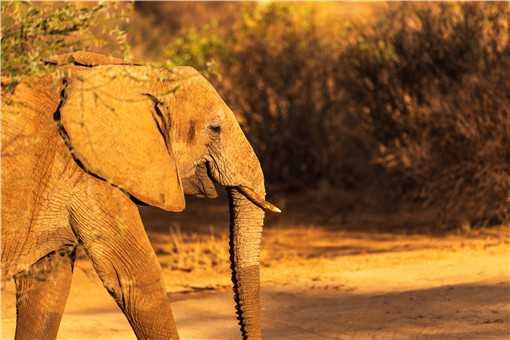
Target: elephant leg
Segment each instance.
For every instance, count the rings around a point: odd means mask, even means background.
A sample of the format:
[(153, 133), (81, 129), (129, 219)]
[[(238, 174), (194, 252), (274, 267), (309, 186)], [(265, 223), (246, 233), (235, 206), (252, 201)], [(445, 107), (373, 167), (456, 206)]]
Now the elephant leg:
[(52, 339), (56, 338), (62, 316), (71, 285), (73, 269), (75, 257), (75, 247), (68, 249), (63, 249), (49, 254), (34, 264), (27, 270), (18, 274), (14, 277), (16, 285), (16, 295), (17, 317), (15, 337), (16, 340)]
[(88, 189), (88, 198), (81, 197), (72, 203), (71, 216), (71, 221), (74, 232), (81, 241), (106, 289), (114, 299), (127, 318), (138, 339), (160, 340), (179, 339), (169, 300), (167, 296), (160, 266), (155, 253), (150, 243), (137, 208), (123, 193), (107, 184), (101, 183)]

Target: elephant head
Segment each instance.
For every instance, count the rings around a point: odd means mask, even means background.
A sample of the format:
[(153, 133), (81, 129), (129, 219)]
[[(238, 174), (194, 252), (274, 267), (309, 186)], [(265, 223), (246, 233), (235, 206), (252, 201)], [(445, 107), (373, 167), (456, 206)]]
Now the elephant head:
[(85, 171), (111, 183), (139, 201), (170, 211), (182, 211), (185, 205), (184, 194), (216, 197), (214, 182), (226, 188), (230, 204), (230, 223), (231, 231), (230, 248), (235, 301), (243, 338), (260, 339), (259, 259), (264, 210), (279, 212), (278, 208), (266, 201), (263, 173), (256, 155), (241, 129), (233, 113), (208, 81), (193, 68), (185, 67), (165, 69), (136, 65), (87, 65), (87, 67), (69, 67), (66, 71), (60, 103), (54, 115), (60, 132), (75, 160)]

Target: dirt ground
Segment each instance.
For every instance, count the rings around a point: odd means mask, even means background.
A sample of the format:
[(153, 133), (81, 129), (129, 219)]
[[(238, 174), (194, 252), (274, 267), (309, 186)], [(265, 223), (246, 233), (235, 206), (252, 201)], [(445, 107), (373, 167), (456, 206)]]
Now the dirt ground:
[[(381, 220), (365, 219), (347, 219), (336, 215), (310, 219), (306, 213), (299, 214), (292, 204), (281, 200), (277, 203), (296, 213), (270, 218), (264, 236), (262, 259), (262, 290), (265, 339), (387, 339), (429, 338), (444, 339), (501, 339), (510, 337), (510, 227), (502, 227), (458, 233), (432, 233), (423, 229), (406, 232), (410, 228), (380, 228)], [(151, 240), (160, 259), (180, 334), (183, 339), (240, 339), (234, 313), (229, 272), (226, 226), (226, 205), (221, 201), (191, 201), (186, 213), (174, 215), (146, 207), (141, 209)], [(86, 257), (82, 255), (77, 264), (71, 292), (59, 333), (59, 339), (135, 339), (126, 320), (101, 285)], [(7, 282), (2, 292), (2, 339), (13, 339), (15, 323), (15, 294), (13, 284)]]

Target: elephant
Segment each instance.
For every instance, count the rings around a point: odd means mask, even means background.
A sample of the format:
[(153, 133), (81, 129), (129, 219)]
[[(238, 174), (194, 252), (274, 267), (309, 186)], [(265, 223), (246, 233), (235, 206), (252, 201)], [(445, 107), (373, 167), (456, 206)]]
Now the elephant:
[(115, 300), (138, 339), (179, 339), (156, 255), (150, 243), (138, 210), (140, 204), (150, 205), (172, 212), (181, 212), (185, 207), (185, 195), (213, 198), (217, 196), (215, 185), (226, 188), (230, 214), (230, 253), (235, 306), (243, 339), (262, 338), (261, 322), (259, 254), (265, 211), (280, 212), (278, 208), (265, 200), (264, 176), (256, 154), (244, 134), (234, 114), (207, 79), (192, 67), (183, 66), (170, 68), (124, 62), (123, 60), (83, 51), (52, 57), (44, 62), (53, 70), (46, 75), (24, 79), (10, 92), (3, 92), (2, 139), (2, 239), (1, 260), (3, 277), (14, 279), (16, 286), (16, 339), (52, 339), (56, 337), (70, 287), (77, 246), (82, 246), (107, 291)]

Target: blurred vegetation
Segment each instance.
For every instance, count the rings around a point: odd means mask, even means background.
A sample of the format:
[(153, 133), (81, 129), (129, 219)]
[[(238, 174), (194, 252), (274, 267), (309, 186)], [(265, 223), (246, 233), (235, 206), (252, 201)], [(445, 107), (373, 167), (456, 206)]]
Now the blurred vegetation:
[(133, 50), (138, 59), (150, 57), (174, 65), (192, 65), (206, 74), (238, 116), (262, 163), (269, 186), (289, 191), (340, 189), (352, 194), (353, 200), (370, 196), (373, 207), (396, 210), (407, 204), (413, 204), (416, 211), (428, 206), (441, 212), (440, 221), (447, 223), (457, 215), (476, 225), (509, 222), (510, 174), (510, 3), (392, 3), (377, 7), (364, 22), (339, 15), (333, 9), (340, 4), (246, 3), (113, 3), (89, 4), (71, 3), (35, 4), (2, 2), (2, 74), (10, 76), (40, 72), (40, 58), (72, 50), (86, 49), (123, 57)]
[(141, 58), (161, 59), (164, 47), (195, 27), (212, 26), (216, 29), (222, 27), (229, 27), (237, 18), (242, 11), (255, 6), (254, 2), (201, 1), (135, 1), (134, 8), (136, 14), (132, 19), (129, 31), (129, 39), (132, 45), (135, 56)]
[(363, 123), (365, 132), (377, 143), (372, 146), (374, 159), (391, 177), (398, 194), (406, 194), (427, 205), (439, 206), (445, 215), (460, 215), (475, 224), (509, 222), (510, 174), (510, 80), (510, 7), (508, 3), (491, 4), (479, 3), (443, 4), (409, 4), (391, 7), (375, 25), (357, 31), (357, 40), (345, 49), (346, 73), (344, 87), (351, 102), (348, 114), (357, 115)]
[(177, 39), (167, 48), (166, 55), (177, 63), (190, 64), (206, 72), (213, 64), (216, 75), (211, 78), (233, 108), (242, 114), (244, 128), (258, 152), (268, 179), (271, 183), (285, 183), (288, 189), (341, 187), (356, 191), (368, 189), (380, 194), (379, 204), (397, 206), (399, 201), (411, 200), (419, 205), (439, 208), (444, 222), (457, 215), (475, 224), (509, 222), (510, 168), (510, 81), (509, 77), (510, 55), (510, 12), (508, 3), (441, 3), (437, 4), (391, 4), (367, 25), (338, 25), (333, 31), (318, 20), (316, 11), (289, 4), (264, 5), (246, 12), (229, 30), (194, 29)]

